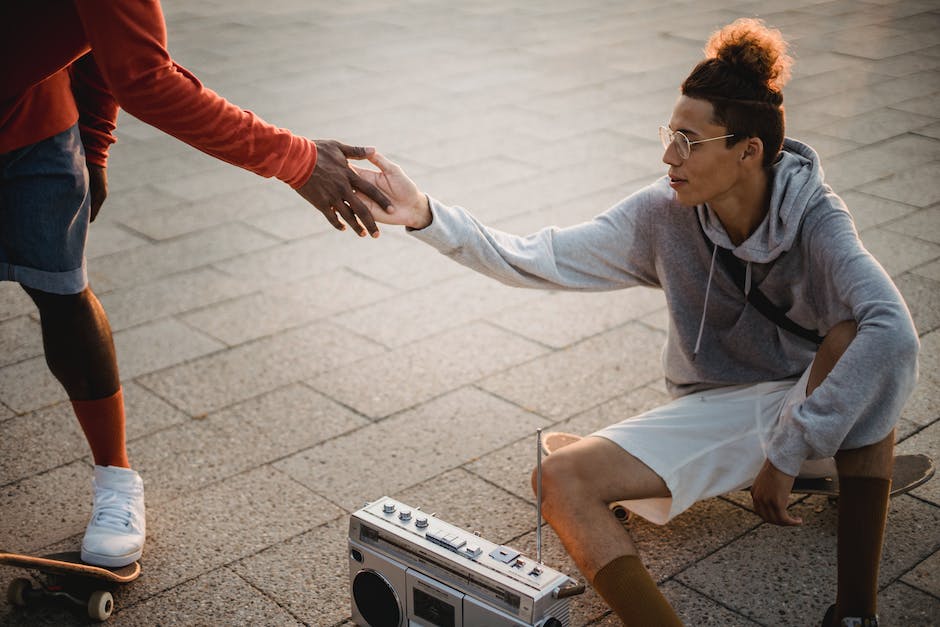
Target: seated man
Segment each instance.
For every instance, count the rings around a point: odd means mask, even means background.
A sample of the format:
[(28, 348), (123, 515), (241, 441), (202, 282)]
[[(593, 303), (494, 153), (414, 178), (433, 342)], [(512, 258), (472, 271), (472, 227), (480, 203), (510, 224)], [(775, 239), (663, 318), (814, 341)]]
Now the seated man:
[[(632, 539), (607, 508), (611, 501), (630, 500), (633, 511), (661, 525), (699, 500), (750, 486), (756, 512), (766, 521), (784, 526), (801, 524), (787, 512), (789, 490), (805, 461), (835, 457), (840, 480), (837, 597), (823, 625), (876, 625), (877, 579), (892, 471), (894, 426), (915, 382), (918, 338), (904, 301), (886, 273), (861, 244), (844, 202), (826, 185), (816, 151), (784, 135), (783, 88), (791, 61), (780, 33), (745, 18), (712, 35), (705, 57), (683, 83), (668, 126), (660, 129), (668, 174), (590, 221), (564, 229), (549, 227), (523, 238), (487, 228), (465, 210), (428, 199), (398, 167), (377, 153), (372, 160), (382, 171), (366, 175), (393, 200), (389, 214), (374, 206), (375, 220), (400, 225), (460, 263), (511, 285), (544, 289), (607, 290), (646, 284), (664, 290), (670, 322), (663, 360), (668, 387), (676, 399), (664, 406), (608, 427), (551, 455), (544, 465), (543, 512), (582, 572), (626, 625), (676, 625), (679, 620), (639, 560)], [(779, 316), (752, 304), (759, 291)]]

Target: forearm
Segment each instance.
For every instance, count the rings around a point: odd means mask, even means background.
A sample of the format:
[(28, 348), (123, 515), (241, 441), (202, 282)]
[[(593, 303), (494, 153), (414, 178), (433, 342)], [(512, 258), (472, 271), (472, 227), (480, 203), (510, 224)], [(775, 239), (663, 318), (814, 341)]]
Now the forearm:
[(271, 125), (252, 113), (241, 109), (202, 85), (196, 77), (171, 59), (166, 49), (166, 31), (160, 4), (154, 0), (135, 2), (105, 2), (101, 0), (76, 0), (79, 16), (105, 81), (120, 106), (136, 117), (215, 157), (267, 177), (274, 176), (297, 188), (308, 179), (316, 163), (316, 147), (312, 141)]

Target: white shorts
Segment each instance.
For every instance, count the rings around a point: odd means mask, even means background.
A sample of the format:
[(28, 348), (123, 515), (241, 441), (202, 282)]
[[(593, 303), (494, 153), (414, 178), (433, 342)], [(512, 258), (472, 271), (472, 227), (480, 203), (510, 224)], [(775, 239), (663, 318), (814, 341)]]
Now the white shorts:
[[(800, 379), (725, 387), (687, 395), (665, 405), (597, 431), (592, 436), (609, 439), (646, 464), (663, 479), (670, 491), (671, 497), (623, 501), (628, 509), (656, 524), (664, 524), (700, 500), (743, 489), (751, 485), (766, 459), (766, 446), (781, 417), (805, 400), (809, 368)], [(834, 471), (834, 460), (829, 459), (806, 461), (800, 476), (824, 476)]]

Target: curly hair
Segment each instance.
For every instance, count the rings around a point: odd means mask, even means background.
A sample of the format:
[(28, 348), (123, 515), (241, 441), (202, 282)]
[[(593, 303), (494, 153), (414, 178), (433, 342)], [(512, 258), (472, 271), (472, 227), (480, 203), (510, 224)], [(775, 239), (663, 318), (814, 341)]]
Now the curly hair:
[(712, 34), (704, 50), (707, 57), (696, 66), (682, 84), (681, 93), (687, 97), (705, 100), (713, 105), (715, 122), (726, 127), (735, 136), (726, 140), (729, 146), (749, 137), (759, 137), (764, 145), (763, 166), (768, 167), (776, 160), (783, 143), (785, 124), (782, 88), (789, 78), (792, 60), (787, 51), (787, 44), (779, 30), (769, 28), (759, 19), (741, 18)]

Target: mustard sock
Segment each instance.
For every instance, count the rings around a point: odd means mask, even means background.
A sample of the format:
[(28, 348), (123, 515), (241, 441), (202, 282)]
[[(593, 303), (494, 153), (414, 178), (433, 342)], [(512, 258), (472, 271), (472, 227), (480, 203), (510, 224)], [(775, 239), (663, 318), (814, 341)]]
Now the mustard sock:
[(601, 568), (594, 577), (593, 586), (627, 627), (683, 627), (681, 622), (668, 602), (663, 596), (637, 555), (624, 555), (613, 560)]
[(127, 455), (125, 437), (125, 417), (122, 388), (107, 398), (92, 400), (72, 400), (72, 406), (91, 449), (95, 465), (130, 468)]
[(871, 617), (877, 613), (878, 574), (887, 514), (891, 480), (873, 477), (839, 477), (837, 563), (838, 580), (837, 595), (837, 618), (848, 617)]

